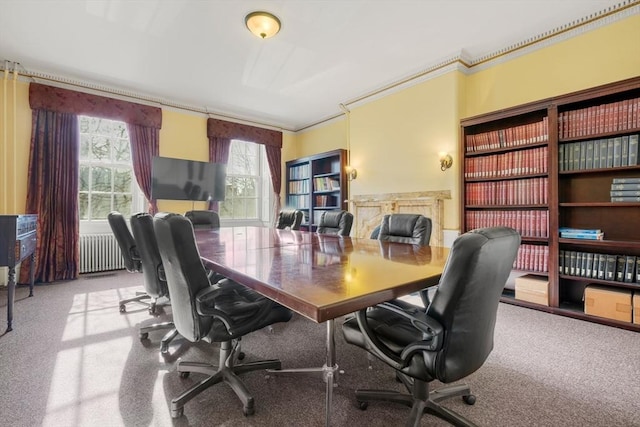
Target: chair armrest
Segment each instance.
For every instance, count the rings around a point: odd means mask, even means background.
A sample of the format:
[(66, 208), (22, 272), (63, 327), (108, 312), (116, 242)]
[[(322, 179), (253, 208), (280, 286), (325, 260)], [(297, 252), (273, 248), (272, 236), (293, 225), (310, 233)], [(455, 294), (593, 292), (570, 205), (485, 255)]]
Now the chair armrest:
[[(233, 337), (242, 336), (255, 330), (255, 325), (264, 321), (270, 314), (274, 303), (265, 298), (262, 302), (254, 302), (260, 304), (256, 311), (250, 316), (243, 320), (239, 320), (233, 318), (233, 314), (230, 314), (215, 307), (215, 302), (216, 298), (234, 291), (233, 286), (243, 286), (227, 279), (202, 290), (196, 297), (196, 309), (199, 315), (213, 317), (222, 321), (228, 332)], [(237, 298), (241, 298), (240, 296), (233, 295)]]
[(215, 284), (199, 292), (196, 297), (196, 309), (199, 315), (204, 316), (215, 317), (222, 321), (226, 328), (230, 331), (232, 324), (232, 319), (224, 312), (215, 308), (215, 298), (221, 293), (221, 285)]
[(442, 345), (444, 329), (441, 324), (434, 319), (427, 316), (424, 312), (417, 310), (407, 311), (391, 303), (382, 303), (375, 307), (391, 311), (409, 320), (415, 328), (423, 333), (423, 340), (412, 343), (405, 348), (400, 357), (396, 356), (392, 351), (377, 338), (369, 326), (366, 315), (367, 309), (356, 312), (356, 318), (361, 331), (363, 335), (368, 349), (386, 363), (398, 370), (405, 367), (413, 354), (419, 351), (436, 351), (440, 349)]

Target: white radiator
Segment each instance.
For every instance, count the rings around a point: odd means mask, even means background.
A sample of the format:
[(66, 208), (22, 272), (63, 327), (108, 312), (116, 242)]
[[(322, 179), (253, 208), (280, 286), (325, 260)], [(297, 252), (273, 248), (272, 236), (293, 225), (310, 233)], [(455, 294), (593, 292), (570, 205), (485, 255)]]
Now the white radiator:
[(124, 269), (125, 265), (119, 246), (113, 234), (86, 234), (80, 236), (80, 273), (88, 273)]

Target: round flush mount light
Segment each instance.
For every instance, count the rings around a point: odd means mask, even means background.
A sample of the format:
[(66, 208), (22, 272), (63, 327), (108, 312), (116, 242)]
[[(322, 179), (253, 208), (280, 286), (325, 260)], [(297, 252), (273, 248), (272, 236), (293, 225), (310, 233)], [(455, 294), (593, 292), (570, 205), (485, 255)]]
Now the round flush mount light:
[(281, 27), (280, 21), (277, 17), (270, 13), (262, 11), (257, 11), (249, 14), (245, 17), (245, 23), (248, 29), (256, 36), (263, 39), (269, 38), (277, 34)]

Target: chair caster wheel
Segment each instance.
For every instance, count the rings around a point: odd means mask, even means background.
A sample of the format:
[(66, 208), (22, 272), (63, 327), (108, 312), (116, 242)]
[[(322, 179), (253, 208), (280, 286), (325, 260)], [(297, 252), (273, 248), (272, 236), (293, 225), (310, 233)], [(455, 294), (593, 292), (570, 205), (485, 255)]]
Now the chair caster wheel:
[(243, 352), (239, 352), (237, 356), (238, 361), (239, 360), (243, 360), (245, 357), (245, 353)]
[(120, 313), (124, 313), (126, 312), (126, 308), (125, 305), (120, 305), (119, 307), (119, 311)]
[(183, 414), (183, 408), (178, 408), (180, 409), (172, 410), (171, 411), (171, 418), (180, 418)]
[(148, 339), (148, 335), (150, 334), (146, 333), (139, 333), (139, 336), (140, 340), (144, 340)]
[(470, 405), (474, 405), (476, 401), (476, 396), (472, 394), (470, 394), (462, 397), (463, 401), (467, 404)]
[(243, 413), (245, 417), (249, 416), (254, 415), (255, 411), (254, 407), (243, 407)]
[(360, 401), (358, 401), (357, 404), (358, 408), (363, 411), (367, 409), (368, 407), (368, 402)]
[(180, 372), (179, 376), (184, 379), (188, 378), (190, 374), (190, 372)]

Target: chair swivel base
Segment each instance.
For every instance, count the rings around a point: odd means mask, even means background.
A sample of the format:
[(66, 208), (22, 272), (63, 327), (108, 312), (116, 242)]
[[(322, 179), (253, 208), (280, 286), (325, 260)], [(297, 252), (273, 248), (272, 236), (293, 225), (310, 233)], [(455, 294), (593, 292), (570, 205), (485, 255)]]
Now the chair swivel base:
[(183, 415), (183, 409), (185, 404), (200, 393), (210, 387), (223, 381), (231, 387), (243, 404), (243, 414), (247, 416), (252, 415), (255, 410), (253, 397), (238, 376), (251, 371), (281, 368), (281, 363), (278, 359), (259, 361), (234, 365), (236, 349), (231, 342), (221, 342), (218, 366), (197, 362), (178, 361), (176, 368), (182, 378), (187, 378), (191, 372), (209, 375), (209, 377), (196, 384), (171, 401), (171, 418), (178, 418)]
[[(375, 390), (356, 390), (356, 398), (360, 409), (365, 410), (368, 406), (368, 402), (373, 401), (383, 401), (403, 404), (412, 408), (406, 426), (420, 426), (422, 415), (426, 412), (435, 415), (457, 427), (476, 427), (476, 425), (462, 416), (440, 405), (438, 402), (452, 397), (461, 396), (464, 402), (472, 406), (475, 402), (475, 396), (471, 394), (469, 386), (465, 384), (449, 386), (429, 392), (429, 383), (415, 380), (410, 382), (413, 384), (413, 394), (408, 394), (395, 391)], [(398, 377), (410, 390), (408, 381), (400, 376)]]
[[(131, 302), (135, 302), (147, 306), (150, 314), (155, 314), (156, 310), (156, 298), (152, 297), (146, 293), (142, 292), (136, 292), (136, 296), (134, 297), (122, 300), (119, 301), (119, 313), (126, 313), (126, 304)], [(149, 299), (151, 301), (145, 301)]]
[(154, 324), (147, 326), (141, 327), (139, 330), (139, 336), (140, 340), (144, 340), (148, 338), (149, 332), (159, 330), (170, 329), (161, 340), (160, 351), (165, 356), (168, 352), (170, 342), (179, 334), (173, 322), (163, 322), (161, 323)]

